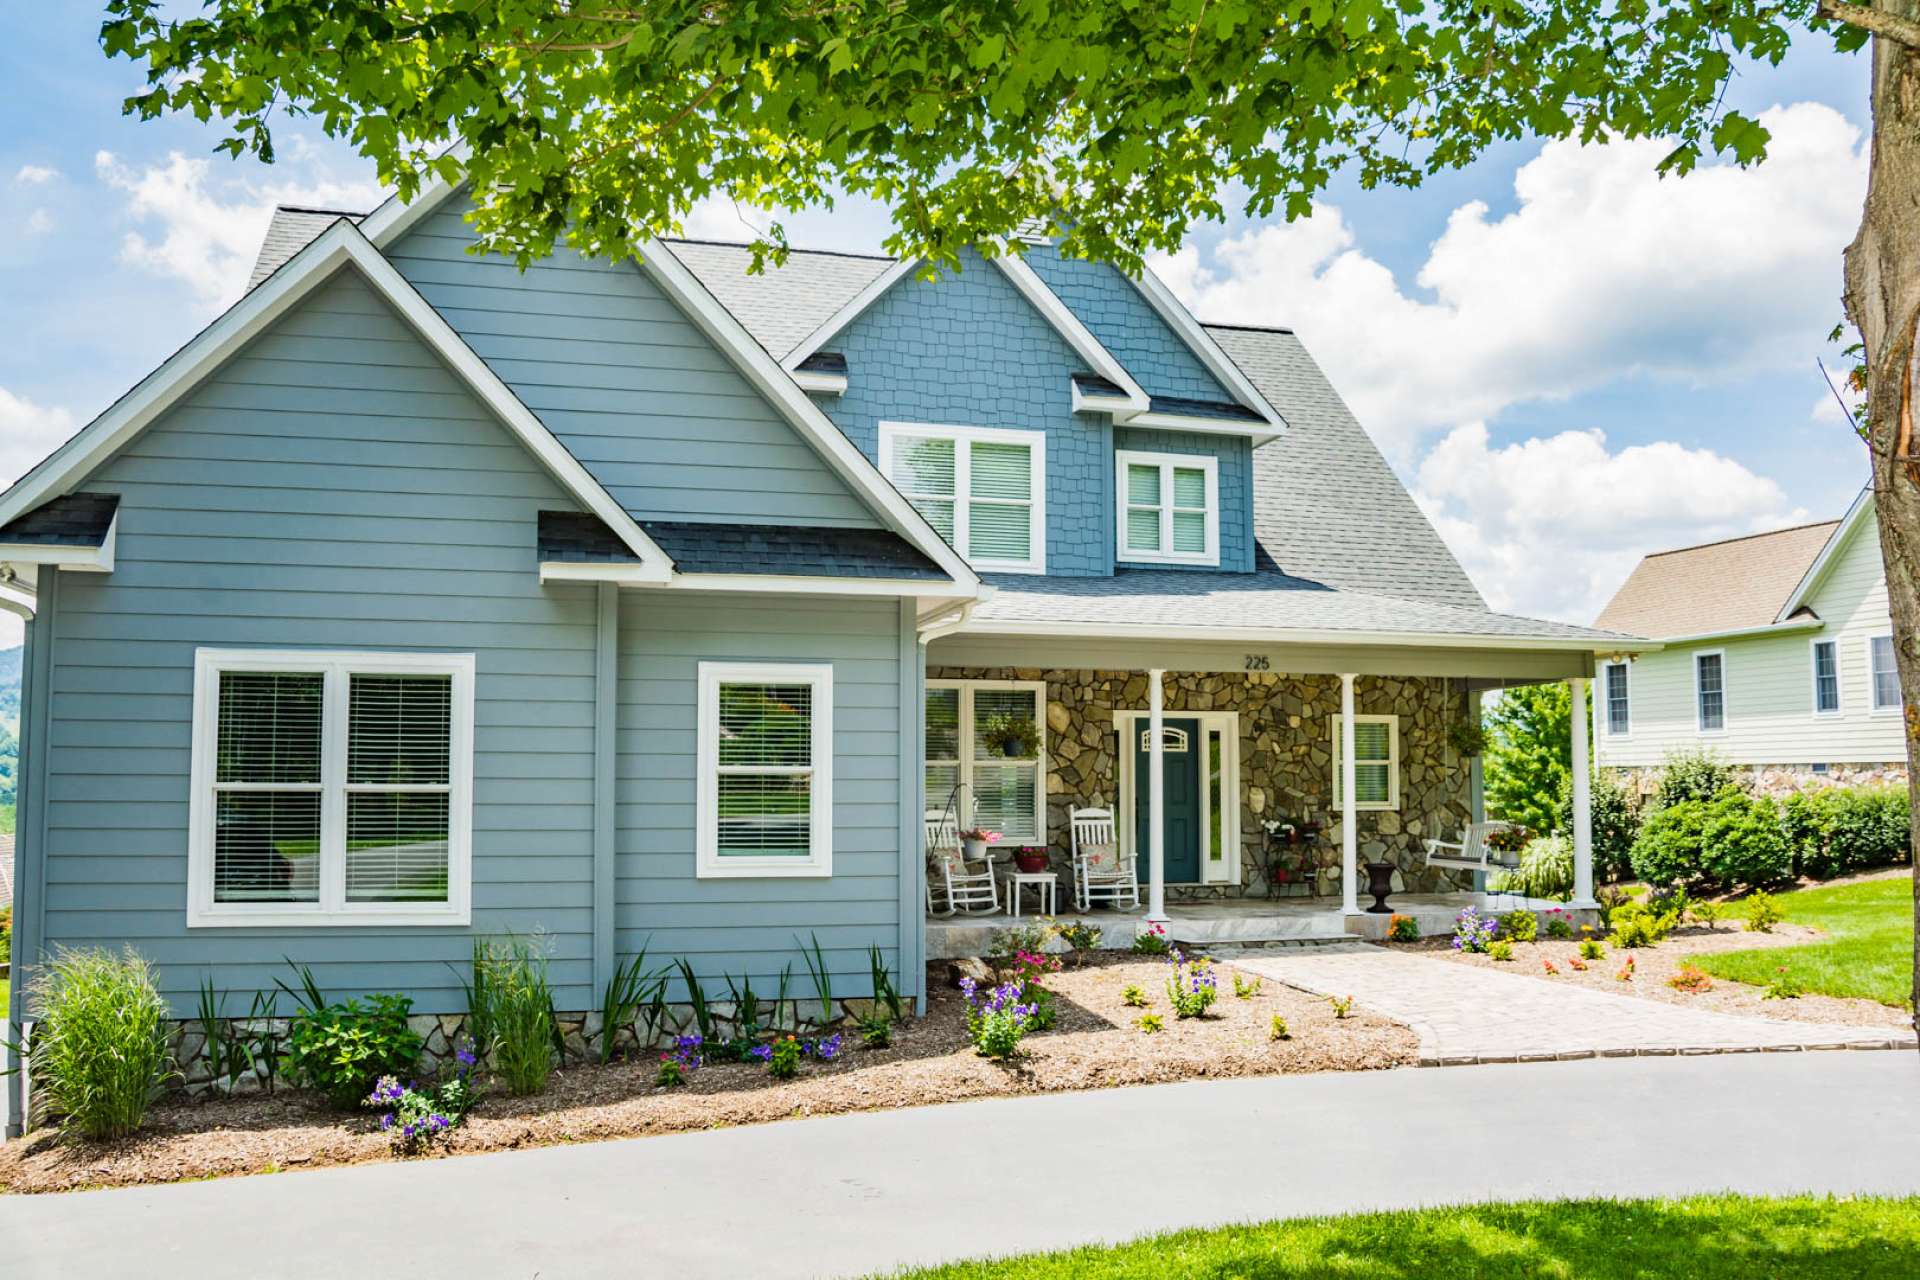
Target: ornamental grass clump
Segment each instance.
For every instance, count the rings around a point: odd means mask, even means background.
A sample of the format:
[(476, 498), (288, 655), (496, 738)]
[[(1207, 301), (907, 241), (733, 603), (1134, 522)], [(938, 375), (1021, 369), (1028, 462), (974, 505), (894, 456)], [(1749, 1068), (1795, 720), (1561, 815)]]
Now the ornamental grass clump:
[(1185, 958), (1179, 950), (1171, 952), (1171, 970), (1166, 983), (1170, 1003), (1177, 1018), (1183, 1019), (1203, 1017), (1218, 998), (1217, 980), (1210, 961), (1204, 957)]
[(36, 1022), (25, 1053), (36, 1090), (44, 1095), (65, 1130), (93, 1140), (123, 1137), (138, 1130), (150, 1100), (173, 1073), (163, 1026), (169, 1008), (157, 990), (149, 963), (130, 947), (118, 956), (102, 949), (58, 950), (27, 989)]
[(994, 987), (982, 994), (977, 983), (969, 978), (962, 980), (961, 989), (966, 1005), (966, 1023), (970, 1041), (981, 1056), (997, 1060), (1007, 1060), (1017, 1054), (1022, 1039), (1031, 1028), (1036, 1010), (1032, 1003), (1023, 999), (1022, 989), (1011, 981)]
[(487, 1006), (481, 1021), (493, 1038), (487, 1048), (492, 1067), (514, 1096), (528, 1096), (544, 1090), (554, 1068), (557, 1036), (546, 950), (535, 940), (511, 937), (476, 949), (476, 993), (484, 991)]

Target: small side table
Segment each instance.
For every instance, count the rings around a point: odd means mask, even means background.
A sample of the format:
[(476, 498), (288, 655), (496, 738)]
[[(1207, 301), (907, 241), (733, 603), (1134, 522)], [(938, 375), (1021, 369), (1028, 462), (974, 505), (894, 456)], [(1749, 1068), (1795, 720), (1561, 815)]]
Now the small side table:
[(1003, 883), (1007, 889), (1009, 902), (1008, 906), (1009, 914), (1015, 917), (1021, 916), (1021, 889), (1030, 885), (1036, 889), (1044, 914), (1050, 916), (1056, 914), (1058, 874), (1051, 871), (1029, 873), (1010, 869), (1003, 874)]

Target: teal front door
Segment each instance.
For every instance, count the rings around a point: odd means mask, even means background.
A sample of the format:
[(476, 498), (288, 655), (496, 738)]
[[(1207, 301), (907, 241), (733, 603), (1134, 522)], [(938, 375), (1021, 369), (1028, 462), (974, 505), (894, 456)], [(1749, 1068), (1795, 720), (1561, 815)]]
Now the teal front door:
[[(1164, 878), (1167, 883), (1192, 883), (1201, 880), (1201, 757), (1204, 741), (1199, 720), (1168, 717), (1163, 720), (1164, 743), (1163, 752), (1165, 813), (1164, 830)], [(1137, 720), (1133, 731), (1135, 815), (1134, 825), (1138, 873), (1143, 889), (1149, 880), (1150, 833), (1152, 829), (1149, 747), (1151, 732), (1144, 718)]]

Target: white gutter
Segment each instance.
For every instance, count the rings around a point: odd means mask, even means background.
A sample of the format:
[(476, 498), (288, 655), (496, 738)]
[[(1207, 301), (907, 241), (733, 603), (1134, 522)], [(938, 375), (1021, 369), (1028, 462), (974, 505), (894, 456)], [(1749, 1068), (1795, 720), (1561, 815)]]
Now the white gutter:
[(970, 636), (1007, 636), (1115, 639), (1394, 646), (1473, 649), (1548, 650), (1591, 653), (1608, 656), (1649, 652), (1662, 648), (1664, 643), (1627, 637), (1604, 638), (1501, 636), (1437, 633), (1324, 630), (999, 620), (987, 619), (942, 630), (941, 635), (961, 631)]
[(1818, 630), (1824, 627), (1824, 621), (1817, 616), (1781, 623), (1772, 623), (1749, 627), (1661, 638), (1660, 645), (1681, 646), (1705, 642), (1775, 634), (1795, 633)]

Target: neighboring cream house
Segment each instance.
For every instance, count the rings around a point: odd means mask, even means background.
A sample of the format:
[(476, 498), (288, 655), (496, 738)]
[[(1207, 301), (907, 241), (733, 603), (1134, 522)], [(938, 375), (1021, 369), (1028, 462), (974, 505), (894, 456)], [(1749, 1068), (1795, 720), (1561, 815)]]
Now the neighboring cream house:
[(1702, 750), (1750, 770), (1765, 791), (1791, 791), (1822, 777), (1844, 782), (1905, 781), (1906, 762), (1891, 621), (1871, 492), (1864, 492), (1842, 519), (1653, 554), (1644, 558), (1599, 616), (1597, 627), (1659, 639), (1661, 650), (1597, 668), (1593, 716), (1598, 764), (1642, 789), (1649, 788), (1671, 753)]

